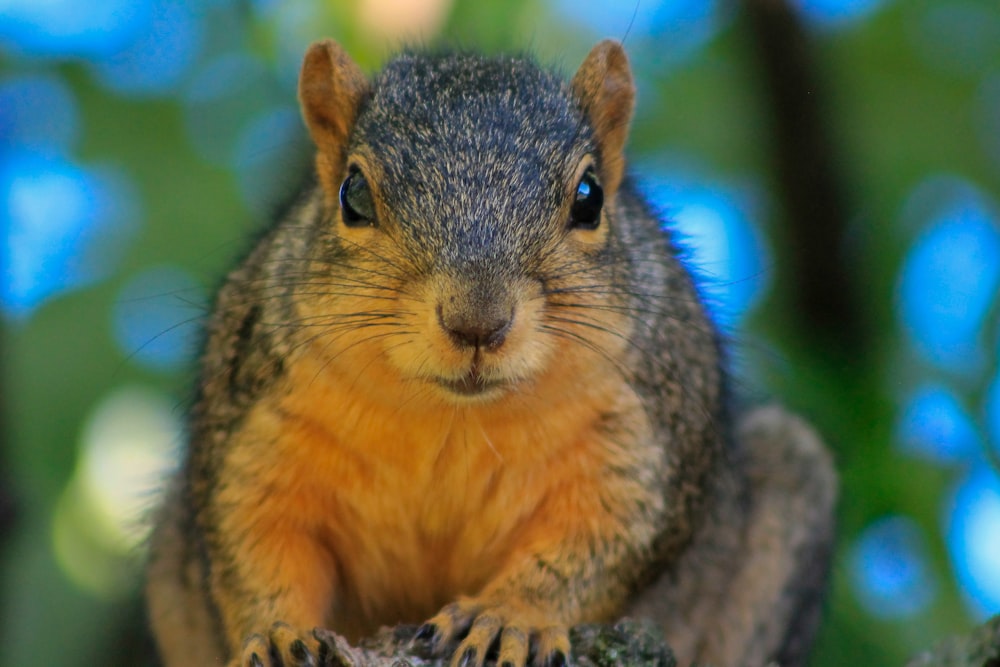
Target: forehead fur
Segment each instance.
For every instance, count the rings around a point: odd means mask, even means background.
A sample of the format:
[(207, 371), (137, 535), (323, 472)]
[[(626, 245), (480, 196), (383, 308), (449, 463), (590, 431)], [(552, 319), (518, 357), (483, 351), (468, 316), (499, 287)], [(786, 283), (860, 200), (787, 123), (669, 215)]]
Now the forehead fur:
[(451, 234), (469, 233), (482, 240), (502, 235), (504, 228), (551, 212), (565, 192), (566, 169), (571, 160), (591, 149), (591, 131), (563, 79), (526, 59), (508, 57), (490, 58), (468, 54), (431, 54), (410, 52), (395, 58), (375, 79), (372, 92), (360, 112), (352, 145), (362, 145), (383, 175), (378, 185), (382, 197), (404, 227), (409, 219), (420, 218)]
[(445, 137), (461, 142), (453, 147), (462, 152), (492, 147), (499, 142), (500, 146), (516, 138), (529, 141), (552, 140), (559, 142), (572, 141), (579, 130), (580, 115), (564, 82), (552, 72), (543, 69), (530, 60), (511, 57), (486, 58), (472, 54), (428, 54), (409, 52), (391, 61), (375, 80), (374, 93), (364, 114), (373, 123), (392, 122), (392, 127), (383, 129), (417, 133), (418, 138)]

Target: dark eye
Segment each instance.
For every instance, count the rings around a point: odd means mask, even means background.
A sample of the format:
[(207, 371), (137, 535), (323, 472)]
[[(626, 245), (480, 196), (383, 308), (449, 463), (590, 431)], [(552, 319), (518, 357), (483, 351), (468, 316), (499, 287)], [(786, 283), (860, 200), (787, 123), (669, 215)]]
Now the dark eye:
[(603, 202), (603, 191), (592, 168), (588, 168), (584, 173), (578, 185), (570, 214), (570, 226), (575, 228), (592, 230), (598, 228)]
[(352, 167), (347, 177), (342, 184), (339, 195), (343, 221), (348, 227), (360, 227), (375, 225), (375, 210), (374, 203), (370, 188), (364, 176), (356, 167)]

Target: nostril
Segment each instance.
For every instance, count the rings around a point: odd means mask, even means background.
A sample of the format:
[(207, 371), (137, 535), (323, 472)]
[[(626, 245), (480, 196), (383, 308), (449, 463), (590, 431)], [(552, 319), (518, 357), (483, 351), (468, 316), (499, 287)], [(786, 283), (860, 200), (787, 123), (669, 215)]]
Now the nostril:
[(503, 344), (511, 327), (513, 319), (511, 315), (502, 319), (496, 320), (485, 330), (485, 335), (481, 336), (480, 340), (483, 345), (489, 349), (497, 349)]
[(502, 317), (484, 315), (478, 317), (474, 314), (454, 313), (445, 313), (442, 308), (438, 305), (437, 314), (440, 325), (455, 345), (462, 347), (497, 349), (503, 344), (513, 322), (513, 313)]

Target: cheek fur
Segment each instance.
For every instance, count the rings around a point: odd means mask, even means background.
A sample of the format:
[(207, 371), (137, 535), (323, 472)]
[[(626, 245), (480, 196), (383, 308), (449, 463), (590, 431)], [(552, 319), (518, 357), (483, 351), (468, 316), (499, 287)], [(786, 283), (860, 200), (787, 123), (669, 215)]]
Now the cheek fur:
[(539, 328), (554, 347), (563, 371), (562, 376), (577, 381), (590, 381), (597, 375), (609, 373), (614, 376), (620, 376), (622, 353), (629, 345), (634, 327), (638, 325), (639, 315), (630, 299), (629, 291), (620, 274), (618, 261), (604, 244), (580, 243), (578, 238), (572, 238), (559, 251), (551, 254), (542, 270), (548, 277), (545, 287), (544, 306)]

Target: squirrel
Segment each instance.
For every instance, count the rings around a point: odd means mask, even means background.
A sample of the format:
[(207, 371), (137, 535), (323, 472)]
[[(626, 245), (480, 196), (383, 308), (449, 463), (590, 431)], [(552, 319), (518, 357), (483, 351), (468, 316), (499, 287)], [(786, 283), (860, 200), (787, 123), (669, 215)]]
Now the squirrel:
[(316, 150), (314, 171), (301, 194), (222, 284), (208, 325), (186, 451), (152, 533), (146, 589), (151, 625), (165, 665), (291, 666), (318, 662), (316, 627), (331, 629), (353, 643), (384, 625), (422, 623), (416, 639), (456, 667), (563, 665), (571, 658), (568, 629), (575, 624), (647, 616), (660, 626), (682, 665), (697, 661), (723, 667), (803, 664), (818, 624), (830, 556), (837, 480), (829, 454), (808, 424), (778, 406), (758, 407), (736, 417), (729, 394), (720, 339), (666, 228), (626, 171), (624, 152), (636, 91), (623, 46), (610, 40), (597, 43), (569, 82), (531, 59), (418, 49), (400, 53), (370, 80), (337, 43), (326, 39), (307, 49), (299, 81), (300, 110)]

